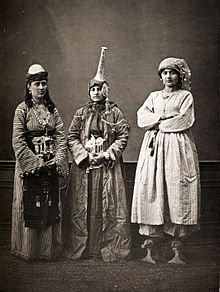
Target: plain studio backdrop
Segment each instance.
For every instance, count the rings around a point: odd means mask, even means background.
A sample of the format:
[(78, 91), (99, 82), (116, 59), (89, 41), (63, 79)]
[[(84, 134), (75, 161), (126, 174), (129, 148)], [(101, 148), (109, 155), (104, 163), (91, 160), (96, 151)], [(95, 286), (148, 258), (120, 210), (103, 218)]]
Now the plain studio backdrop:
[[(218, 237), (219, 223), (219, 161), (220, 157), (218, 149), (219, 133), (219, 103), (218, 92), (219, 88), (218, 37), (219, 1), (215, 0), (0, 0), (1, 29), (0, 34), (1, 77), (0, 84), (0, 239), (9, 246), (1, 244), (0, 287), (1, 292), (8, 286), (8, 291), (69, 291), (77, 286), (77, 291), (165, 291), (216, 291), (218, 284), (217, 253), (218, 247), (214, 240)], [(192, 91), (195, 102), (196, 121), (192, 129), (199, 155), (201, 169), (202, 191), (201, 231), (198, 235), (197, 240), (188, 244), (188, 256), (192, 264), (185, 267), (170, 267), (164, 265), (147, 268), (138, 261), (131, 261), (127, 263), (107, 265), (99, 262), (91, 265), (87, 263), (75, 263), (66, 260), (51, 264), (40, 262), (31, 265), (11, 256), (10, 251), (11, 205), (13, 189), (14, 163), (15, 158), (11, 144), (13, 117), (16, 106), (23, 101), (27, 70), (32, 63), (40, 63), (49, 73), (49, 87), (51, 96), (63, 118), (66, 134), (76, 109), (88, 102), (88, 81), (96, 75), (101, 46), (107, 46), (105, 68), (106, 77), (110, 87), (110, 100), (114, 101), (123, 110), (130, 125), (130, 137), (124, 156), (126, 162), (129, 207), (132, 197), (135, 167), (144, 133), (142, 129), (137, 128), (136, 113), (150, 92), (163, 88), (156, 71), (160, 61), (169, 56), (184, 58), (192, 71)], [(140, 248), (137, 226), (133, 226), (133, 240), (140, 257), (144, 251)]]
[(25, 84), (25, 76), (30, 65), (34, 63), (41, 63), (49, 73), (49, 87), (51, 96), (61, 114), (67, 132), (74, 113), (78, 107), (88, 102), (88, 82), (96, 73), (101, 46), (107, 46), (105, 68), (106, 78), (110, 86), (110, 100), (114, 101), (123, 110), (130, 125), (130, 139), (124, 155), (124, 161), (137, 161), (139, 151), (144, 132), (136, 126), (136, 113), (150, 92), (162, 88), (157, 72), (159, 62), (164, 58), (171, 56), (184, 58), (192, 70), (192, 91), (195, 101), (196, 122), (192, 129), (199, 154), (199, 160), (215, 160), (219, 159), (218, 146), (218, 99), (219, 73), (217, 40), (218, 36), (218, 1), (191, 0), (45, 0), (1, 0), (1, 64), (0, 95), (1, 99), (0, 118), (0, 135), (1, 139), (0, 154), (1, 160), (15, 160), (11, 144), (12, 127), (14, 111), (17, 105), (23, 100)]

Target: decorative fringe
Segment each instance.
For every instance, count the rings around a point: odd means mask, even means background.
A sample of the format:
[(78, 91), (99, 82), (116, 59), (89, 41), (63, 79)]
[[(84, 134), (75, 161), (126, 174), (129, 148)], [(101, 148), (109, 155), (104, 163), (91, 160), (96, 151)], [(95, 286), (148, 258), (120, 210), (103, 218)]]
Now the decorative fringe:
[(150, 156), (153, 156), (154, 155), (154, 151), (156, 142), (156, 138), (158, 131), (155, 131), (154, 134), (154, 136), (152, 137), (148, 147), (151, 148)]
[(153, 136), (150, 142), (148, 147), (151, 148), (153, 148), (154, 144), (154, 138)]
[(105, 112), (108, 113), (110, 112), (110, 102), (108, 97), (107, 96), (105, 103)]

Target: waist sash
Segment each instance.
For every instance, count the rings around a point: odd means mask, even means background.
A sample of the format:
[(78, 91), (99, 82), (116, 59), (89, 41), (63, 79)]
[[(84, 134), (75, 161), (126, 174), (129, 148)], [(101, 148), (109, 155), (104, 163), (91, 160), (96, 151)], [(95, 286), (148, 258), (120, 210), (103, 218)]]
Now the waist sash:
[[(43, 129), (45, 130), (41, 130), (27, 131), (25, 134), (25, 139), (27, 143), (29, 148), (36, 154), (39, 154), (36, 151), (35, 145), (33, 141), (34, 139), (35, 138), (40, 137), (38, 138), (45, 137), (51, 138), (50, 144), (52, 144), (52, 140), (54, 132), (55, 131), (49, 130)], [(49, 144), (48, 146), (50, 146)]]
[[(55, 169), (51, 170), (45, 169), (36, 174), (25, 175), (23, 179), (23, 191), (24, 213), (25, 227), (36, 228), (45, 227), (60, 221), (59, 214), (59, 196), (58, 177), (57, 173)], [(53, 135), (54, 131), (38, 130), (40, 131), (32, 131), (26, 132), (25, 137), (29, 148), (36, 154), (41, 155), (44, 160), (49, 160), (55, 156), (52, 151), (45, 152), (49, 149), (50, 151), (52, 145), (48, 144), (48, 149), (43, 149), (45, 153), (36, 153), (36, 147), (32, 140), (36, 137), (43, 138), (49, 138), (48, 142)], [(42, 147), (38, 149), (42, 149)]]

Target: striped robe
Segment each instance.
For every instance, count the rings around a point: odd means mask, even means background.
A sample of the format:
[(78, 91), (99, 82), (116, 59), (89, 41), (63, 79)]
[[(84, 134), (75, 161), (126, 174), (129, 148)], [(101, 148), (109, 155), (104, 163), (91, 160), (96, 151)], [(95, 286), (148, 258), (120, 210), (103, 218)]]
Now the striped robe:
[[(161, 232), (161, 226), (165, 224), (163, 231), (173, 235), (177, 232), (179, 236), (184, 236), (187, 232), (185, 226), (195, 227), (198, 224), (200, 199), (200, 183), (198, 161), (197, 153), (193, 139), (189, 129), (194, 124), (194, 107), (192, 94), (186, 90), (179, 90), (168, 97), (164, 98), (161, 91), (152, 92), (137, 113), (138, 121), (138, 126), (146, 130), (140, 152), (136, 172), (132, 206), (131, 222), (140, 224), (140, 234), (158, 236)], [(159, 131), (155, 130), (155, 126), (159, 122), (160, 117), (165, 114), (170, 114), (175, 117), (160, 121), (159, 126)], [(150, 155), (152, 148), (149, 147), (154, 147), (154, 151), (153, 156)], [(153, 137), (155, 145), (150, 145)], [(178, 232), (176, 229), (178, 225)]]
[(109, 154), (111, 166), (106, 165), (100, 168), (91, 170), (87, 174), (85, 162), (88, 157), (88, 152), (85, 148), (86, 143), (90, 138), (90, 132), (93, 127), (93, 120), (97, 115), (92, 102), (77, 110), (69, 129), (68, 136), (68, 143), (69, 149), (73, 157), (73, 161), (69, 178), (69, 182), (67, 190), (64, 219), (64, 224), (66, 243), (66, 257), (76, 260), (88, 253), (88, 257), (92, 256), (101, 258), (106, 262), (126, 259), (129, 255), (131, 242), (130, 227), (123, 168), (122, 154), (126, 147), (128, 138), (128, 125), (121, 110), (114, 103), (110, 103), (109, 114), (104, 111), (99, 111), (100, 120), (97, 118), (97, 127), (103, 130), (103, 138), (105, 139), (104, 150)]
[[(36, 171), (39, 167), (40, 162), (38, 156), (33, 153), (27, 145), (25, 138), (25, 131), (42, 130), (31, 108), (28, 108), (24, 101), (16, 107), (13, 124), (13, 135), (12, 139), (16, 160), (14, 183), (14, 188), (12, 208), (12, 224), (11, 247), (12, 253), (20, 256), (26, 259), (49, 258), (61, 248), (61, 238), (60, 223), (54, 224), (46, 228), (37, 228), (39, 229), (25, 227), (23, 215), (24, 210), (23, 199), (23, 178), (24, 174), (32, 173)], [(56, 108), (49, 121), (49, 130), (55, 130), (56, 144), (55, 146), (56, 150), (55, 156), (57, 173), (61, 176), (68, 176), (68, 168), (67, 149), (63, 127), (63, 123)]]

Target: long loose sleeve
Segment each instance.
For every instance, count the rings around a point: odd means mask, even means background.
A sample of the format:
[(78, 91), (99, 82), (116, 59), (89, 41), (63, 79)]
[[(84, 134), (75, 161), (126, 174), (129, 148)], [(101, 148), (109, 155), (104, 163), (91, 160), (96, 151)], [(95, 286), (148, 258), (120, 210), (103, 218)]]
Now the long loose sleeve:
[(159, 122), (161, 116), (158, 114), (154, 112), (153, 101), (154, 97), (154, 93), (151, 93), (146, 100), (137, 113), (137, 123), (140, 128), (144, 128), (147, 130), (151, 128)]
[(57, 167), (57, 171), (59, 175), (63, 176), (67, 176), (69, 171), (68, 161), (67, 148), (64, 130), (63, 123), (63, 122), (56, 108), (54, 109), (55, 127), (56, 147), (55, 158)]
[(81, 140), (80, 133), (81, 131), (80, 126), (82, 119), (83, 115), (82, 113), (82, 109), (79, 109), (74, 116), (70, 126), (69, 128), (67, 141), (68, 145), (68, 147), (71, 153), (73, 158), (77, 165), (80, 165), (87, 157), (88, 159), (88, 152), (84, 147)]
[(194, 106), (193, 97), (191, 93), (187, 91), (186, 90), (186, 95), (185, 95), (180, 108), (179, 114), (175, 115), (174, 117), (166, 120), (161, 121), (159, 128), (162, 132), (177, 132), (185, 130), (191, 128), (195, 120), (194, 113)]
[[(122, 154), (127, 144), (128, 134), (128, 125), (121, 110), (112, 102), (109, 103), (109, 109), (106, 110), (105, 104), (98, 104), (94, 102), (90, 102), (76, 111), (70, 126), (68, 134), (68, 146), (73, 158), (66, 198), (66, 217), (65, 232), (67, 236), (65, 248), (67, 257), (73, 259), (79, 259), (84, 253), (89, 257), (101, 258), (106, 262), (124, 259), (130, 252), (130, 228), (124, 179), (124, 171), (122, 161)], [(92, 158), (97, 158), (97, 165), (92, 163)], [(89, 153), (91, 153), (91, 159), (89, 159)]]
[[(11, 247), (12, 253), (26, 259), (50, 259), (60, 251), (62, 247), (61, 236), (61, 224), (60, 220), (61, 210), (61, 205), (58, 175), (63, 175), (68, 174), (67, 148), (65, 144), (65, 138), (62, 121), (56, 109), (50, 115), (47, 126), (48, 133), (43, 124), (38, 121), (36, 113), (23, 102), (15, 110), (12, 141), (16, 159), (14, 181), (14, 185), (12, 205), (12, 214)], [(42, 141), (46, 133), (50, 136), (50, 143), (46, 144), (49, 148), (52, 160), (56, 162), (56, 168), (46, 168), (42, 158), (39, 158), (39, 154), (35, 154), (34, 151), (39, 152), (34, 146), (34, 140), (37, 136)]]
[(159, 127), (156, 131), (149, 128), (145, 133), (139, 156), (136, 172), (132, 208), (132, 214), (131, 219), (133, 223), (149, 225), (159, 225), (166, 224), (166, 207), (165, 200), (167, 200), (169, 207), (169, 218), (171, 222), (175, 224), (194, 225), (198, 224), (200, 197), (200, 183), (198, 157), (192, 135), (189, 129), (194, 123), (194, 117), (193, 96), (188, 90), (179, 90), (165, 94), (161, 91), (155, 91), (152, 96), (150, 110), (162, 117), (172, 117), (165, 120), (160, 120)]
[(128, 138), (129, 126), (126, 120), (125, 119), (124, 115), (121, 110), (117, 107), (115, 107), (113, 113), (114, 111), (114, 125), (115, 137), (114, 142), (110, 145), (106, 151), (109, 153), (111, 159), (114, 160), (118, 160), (121, 156), (127, 145)]
[(39, 157), (30, 150), (25, 139), (26, 125), (27, 109), (27, 105), (26, 107), (25, 103), (22, 103), (16, 108), (13, 123), (13, 128), (12, 143), (15, 154), (16, 159), (19, 165), (20, 171), (21, 169), (22, 174), (29, 173), (33, 173), (40, 168), (40, 161)]

